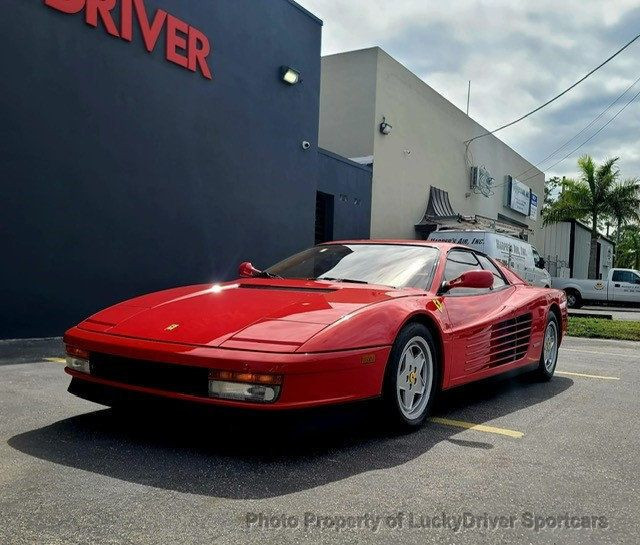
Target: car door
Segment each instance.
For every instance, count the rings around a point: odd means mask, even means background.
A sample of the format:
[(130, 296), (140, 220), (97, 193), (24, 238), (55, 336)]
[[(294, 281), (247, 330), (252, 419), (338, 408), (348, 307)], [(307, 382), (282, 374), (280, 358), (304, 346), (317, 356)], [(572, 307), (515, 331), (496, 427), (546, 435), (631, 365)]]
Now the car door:
[(640, 276), (637, 272), (629, 270), (616, 270), (613, 274), (612, 279), (613, 301), (624, 302), (640, 303)]
[(499, 270), (486, 256), (465, 249), (453, 249), (448, 253), (442, 280), (451, 280), (470, 270), (488, 269), (494, 274), (494, 286), (490, 289), (454, 288), (443, 294), (443, 302), (447, 312), (448, 322), (452, 335), (454, 348), (450, 353), (449, 369), (450, 369), (449, 379), (454, 382), (464, 382), (466, 377), (489, 367), (491, 363), (490, 358), (491, 328), (497, 321), (510, 318), (512, 311), (507, 303), (515, 290), (514, 286), (509, 285)]

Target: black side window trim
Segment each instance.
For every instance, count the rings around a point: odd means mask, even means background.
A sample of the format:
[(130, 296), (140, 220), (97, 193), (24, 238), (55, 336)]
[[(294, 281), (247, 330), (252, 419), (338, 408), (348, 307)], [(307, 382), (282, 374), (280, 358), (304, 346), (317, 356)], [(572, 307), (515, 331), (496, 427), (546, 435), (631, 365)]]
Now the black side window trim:
[(497, 293), (513, 286), (507, 284), (495, 289), (491, 288), (486, 291), (487, 292), (481, 293), (456, 293), (452, 291), (440, 295), (446, 297), (477, 297), (489, 295)]
[[(475, 253), (484, 257), (495, 267), (503, 281), (504, 281), (505, 285), (510, 285), (508, 280), (504, 275), (502, 271), (495, 261), (492, 258), (485, 254), (481, 252), (475, 252)], [(481, 266), (482, 266), (482, 263), (478, 260)], [(483, 268), (483, 270), (487, 270), (484, 267)]]
[[(490, 287), (485, 293), (472, 293), (474, 294), (463, 293), (457, 294), (451, 291), (444, 294), (442, 296), (451, 297), (475, 297), (488, 295), (502, 291), (513, 286), (504, 275), (499, 267), (492, 258), (482, 252), (480, 252), (470, 249), (458, 247), (452, 247), (447, 253), (445, 257), (445, 271), (446, 269), (446, 261), (448, 260), (450, 252), (456, 252), (454, 251), (471, 253), (478, 263), (482, 270), (486, 270), (478, 259), (476, 254), (484, 256), (495, 266), (502, 278), (505, 284), (496, 289)], [(444, 275), (445, 273), (443, 269), (442, 279), (441, 283), (445, 280)]]

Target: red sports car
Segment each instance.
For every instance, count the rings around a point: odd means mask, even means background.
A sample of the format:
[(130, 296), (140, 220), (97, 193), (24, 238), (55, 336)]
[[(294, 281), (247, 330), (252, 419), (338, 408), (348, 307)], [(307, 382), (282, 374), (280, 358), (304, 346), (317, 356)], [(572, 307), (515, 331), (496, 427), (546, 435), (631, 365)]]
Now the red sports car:
[(401, 425), (416, 426), (425, 421), (436, 392), (529, 365), (545, 381), (554, 375), (560, 342), (568, 324), (565, 294), (560, 291), (529, 286), (508, 268), (479, 252), (454, 244), (417, 241), (364, 241), (324, 243), (295, 255), (261, 272), (245, 262), (240, 267), (240, 279), (232, 282), (176, 288), (131, 299), (93, 315), (66, 333), (67, 373), (73, 377), (68, 390), (81, 397), (108, 405), (143, 398), (174, 398), (195, 403), (268, 410), (301, 408), (381, 397), (388, 415)]

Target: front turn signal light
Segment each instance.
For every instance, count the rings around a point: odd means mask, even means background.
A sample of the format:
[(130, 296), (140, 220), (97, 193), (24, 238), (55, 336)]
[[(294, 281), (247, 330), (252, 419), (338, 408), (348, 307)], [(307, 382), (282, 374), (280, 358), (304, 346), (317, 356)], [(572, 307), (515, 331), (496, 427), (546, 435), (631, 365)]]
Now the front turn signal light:
[(276, 401), (280, 393), (282, 382), (282, 375), (277, 375), (217, 370), (209, 370), (209, 396), (215, 398), (239, 401), (247, 401), (261, 403), (270, 403)]
[(65, 345), (66, 354), (73, 357), (83, 359), (90, 359), (90, 353), (83, 349), (70, 345)]
[(70, 345), (65, 345), (66, 353), (66, 364), (70, 369), (89, 374), (90, 372), (90, 353), (83, 349)]

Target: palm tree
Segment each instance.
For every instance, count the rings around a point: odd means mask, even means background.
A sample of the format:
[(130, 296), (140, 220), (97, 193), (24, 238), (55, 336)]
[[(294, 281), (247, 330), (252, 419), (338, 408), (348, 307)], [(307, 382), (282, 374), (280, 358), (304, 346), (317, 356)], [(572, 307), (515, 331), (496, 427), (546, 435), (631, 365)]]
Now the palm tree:
[[(611, 217), (615, 220), (616, 228), (616, 249), (619, 247), (622, 228), (627, 222), (635, 222), (640, 220), (640, 179), (634, 178), (623, 181), (614, 187), (610, 195), (610, 203), (612, 208)], [(616, 252), (616, 266), (618, 266), (618, 252)]]
[(580, 178), (576, 180), (567, 179), (563, 185), (564, 189), (557, 201), (546, 210), (543, 220), (545, 225), (574, 219), (591, 221), (591, 242), (588, 275), (590, 279), (597, 279), (596, 263), (597, 257), (598, 223), (604, 216), (613, 216), (613, 210), (610, 197), (620, 172), (616, 166), (618, 156), (608, 160), (598, 167), (590, 156), (583, 156), (577, 161), (580, 172)]

